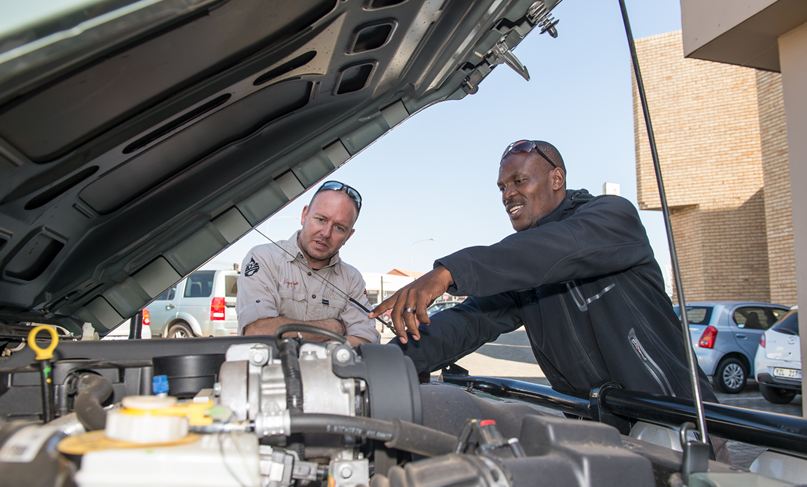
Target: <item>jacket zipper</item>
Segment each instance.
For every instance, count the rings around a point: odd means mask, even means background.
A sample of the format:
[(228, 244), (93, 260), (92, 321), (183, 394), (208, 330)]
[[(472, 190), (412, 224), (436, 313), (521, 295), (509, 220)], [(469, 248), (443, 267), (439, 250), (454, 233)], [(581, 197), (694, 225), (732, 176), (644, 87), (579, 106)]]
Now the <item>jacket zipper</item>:
[(572, 320), (564, 299), (560, 295), (561, 306), (564, 312), (568, 324), (571, 331), (570, 335), (572, 336), (579, 350), (583, 352), (582, 354), (585, 358), (584, 362), (588, 367), (589, 372), (593, 373), (593, 377), (599, 378), (601, 375), (592, 361), (582, 343), (577, 335), (577, 331)]
[(665, 374), (658, 365), (647, 352), (639, 340), (635, 332), (635, 328), (630, 328), (628, 335), (629, 344), (645, 367), (658, 384), (664, 394), (674, 397), (676, 396)]

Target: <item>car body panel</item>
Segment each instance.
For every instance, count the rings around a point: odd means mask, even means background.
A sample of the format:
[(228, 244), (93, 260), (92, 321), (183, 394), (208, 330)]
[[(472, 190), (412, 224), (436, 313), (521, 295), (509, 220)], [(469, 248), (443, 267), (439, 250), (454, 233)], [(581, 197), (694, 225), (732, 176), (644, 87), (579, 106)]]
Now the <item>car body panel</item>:
[(766, 346), (759, 348), (755, 356), (755, 370), (757, 381), (762, 384), (790, 390), (801, 393), (801, 386), (803, 379), (803, 375), (800, 351), (800, 337), (798, 331), (798, 307), (793, 310), (769, 330), (765, 332)]
[[(0, 41), (0, 166), (4, 175), (0, 196), (0, 320), (60, 323), (79, 334), (83, 322), (91, 322), (102, 335), (314, 185), (396, 125), (434, 103), (466, 97), (501, 62), (500, 53), (512, 49), (536, 26), (527, 19), (528, 3), (512, 0), (497, 1), (343, 2), (336, 0), (279, 0), (268, 9), (264, 1), (146, 0), (127, 2), (101, 2), (3, 36)], [(550, 11), (559, 1), (546, 0)]]

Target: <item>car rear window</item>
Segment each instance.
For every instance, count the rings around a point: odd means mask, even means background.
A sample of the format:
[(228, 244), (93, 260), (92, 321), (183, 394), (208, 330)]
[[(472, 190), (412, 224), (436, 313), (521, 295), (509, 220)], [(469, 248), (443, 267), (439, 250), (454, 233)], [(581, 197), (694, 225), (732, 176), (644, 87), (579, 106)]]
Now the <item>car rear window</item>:
[(794, 335), (799, 336), (798, 321), (798, 310), (794, 310), (790, 312), (772, 327), (772, 329), (783, 334)]
[(236, 297), (237, 293), (237, 275), (225, 275), (225, 297)]
[[(704, 306), (687, 306), (687, 316), (689, 324), (700, 325), (707, 325), (710, 321), (712, 311), (712, 307)], [(678, 306), (674, 306), (675, 313), (679, 318), (681, 318)]]
[(214, 275), (215, 271), (197, 271), (188, 276), (184, 293), (184, 297), (210, 297), (212, 293)]

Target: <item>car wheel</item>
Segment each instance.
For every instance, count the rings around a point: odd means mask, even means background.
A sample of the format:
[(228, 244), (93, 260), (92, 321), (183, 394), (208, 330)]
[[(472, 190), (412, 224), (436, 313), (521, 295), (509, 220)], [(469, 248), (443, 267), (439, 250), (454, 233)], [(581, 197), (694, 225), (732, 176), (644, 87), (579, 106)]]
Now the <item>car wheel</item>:
[(774, 404), (788, 404), (794, 399), (796, 392), (790, 390), (759, 384), (760, 394), (768, 401)]
[(171, 325), (168, 330), (167, 338), (189, 338), (194, 336), (193, 332), (191, 328), (187, 323), (183, 322), (178, 322)]
[(745, 386), (747, 378), (747, 371), (745, 365), (737, 358), (730, 357), (722, 360), (715, 371), (714, 378), (715, 385), (720, 391), (732, 394), (736, 394), (742, 391)]

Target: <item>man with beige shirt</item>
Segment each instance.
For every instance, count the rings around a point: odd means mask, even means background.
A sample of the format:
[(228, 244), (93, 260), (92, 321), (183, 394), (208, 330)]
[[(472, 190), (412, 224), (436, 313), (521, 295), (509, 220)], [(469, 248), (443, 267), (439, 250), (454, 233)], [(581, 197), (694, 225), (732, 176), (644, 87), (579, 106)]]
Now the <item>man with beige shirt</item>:
[[(363, 343), (378, 343), (380, 338), (373, 321), (367, 317), (367, 313), (350, 302), (347, 295), (369, 308), (369, 302), (365, 293), (365, 283), (359, 271), (340, 259), (338, 252), (354, 232), (354, 225), (361, 207), (361, 197), (355, 189), (338, 181), (327, 181), (318, 189), (308, 206), (304, 207), (301, 219), (302, 228), (288, 240), (256, 246), (244, 258), (241, 274), (238, 279), (237, 310), (240, 335), (273, 335), (280, 326), (291, 323), (299, 323), (313, 326), (345, 336), (353, 347)], [(310, 340), (323, 340), (328, 338), (314, 333), (304, 333), (303, 337)]]

